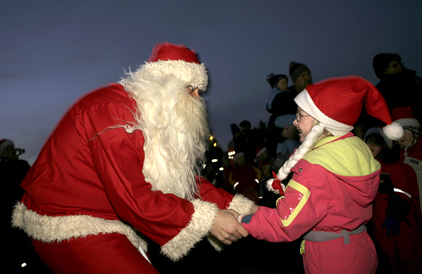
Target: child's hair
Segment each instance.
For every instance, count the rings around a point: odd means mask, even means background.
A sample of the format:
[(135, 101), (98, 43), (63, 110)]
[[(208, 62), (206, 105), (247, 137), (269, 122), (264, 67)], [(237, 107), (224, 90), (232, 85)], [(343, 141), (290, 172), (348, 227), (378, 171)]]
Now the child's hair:
[(303, 143), (299, 147), (296, 151), (284, 164), (279, 170), (277, 174), (278, 179), (283, 180), (287, 177), (290, 172), (291, 168), (293, 168), (299, 160), (303, 158), (303, 156), (315, 147), (316, 143), (325, 138), (333, 135), (324, 128), (324, 127), (319, 121), (315, 120), (311, 130), (306, 137)]

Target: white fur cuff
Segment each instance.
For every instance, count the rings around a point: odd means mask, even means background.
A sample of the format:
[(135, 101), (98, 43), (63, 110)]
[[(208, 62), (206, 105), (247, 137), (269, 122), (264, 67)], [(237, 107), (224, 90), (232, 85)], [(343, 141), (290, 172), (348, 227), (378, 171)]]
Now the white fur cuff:
[(197, 199), (192, 201), (195, 211), (189, 224), (184, 228), (172, 239), (161, 247), (161, 252), (173, 261), (177, 261), (187, 254), (191, 248), (208, 234), (212, 227), (215, 218), (219, 210), (217, 205)]
[[(254, 202), (239, 194), (236, 194), (229, 205), (228, 209), (231, 209), (235, 211), (241, 215), (246, 215), (250, 213), (252, 206), (256, 204)], [(222, 251), (224, 247), (224, 244), (222, 243), (216, 238), (209, 234), (208, 239), (209, 243), (218, 251)]]
[(230, 209), (234, 210), (241, 215), (242, 214), (249, 214), (252, 207), (252, 206), (256, 204), (254, 202), (239, 194), (236, 194), (229, 205), (228, 209)]

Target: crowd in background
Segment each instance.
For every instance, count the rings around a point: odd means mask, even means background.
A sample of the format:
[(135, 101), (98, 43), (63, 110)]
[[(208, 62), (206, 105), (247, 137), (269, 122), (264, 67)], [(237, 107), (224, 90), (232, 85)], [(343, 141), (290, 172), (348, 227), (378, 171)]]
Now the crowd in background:
[[(367, 113), (364, 106), (358, 122), (354, 125), (353, 134), (367, 143), (375, 158), (381, 165), (381, 181), (378, 193), (373, 203), (373, 217), (368, 228), (381, 256), (385, 258), (387, 263), (382, 271), (391, 271), (391, 273), (418, 273), (422, 267), (422, 225), (420, 196), (422, 195), (422, 141), (418, 141), (421, 131), (419, 121), (422, 121), (419, 95), (422, 91), (422, 83), (416, 72), (405, 67), (399, 54), (380, 53), (373, 58), (374, 72), (380, 81), (376, 86), (383, 96), (391, 113), (392, 119), (404, 128), (404, 137), (396, 142), (389, 140), (381, 129), (384, 125)], [(266, 191), (265, 182), (274, 176), (277, 171), (300, 145), (297, 128), (292, 125), (296, 118), (297, 108), (293, 98), (312, 83), (311, 70), (304, 64), (290, 62), (289, 75), (293, 83), (288, 87), (288, 77), (284, 74), (269, 74), (266, 79), (270, 87), (266, 108), (271, 115), (268, 121), (252, 129), (250, 122), (244, 121), (239, 124), (240, 128), (235, 124), (231, 124), (233, 138), (228, 145), (229, 154), (233, 155), (231, 165), (225, 166), (224, 187), (233, 193), (241, 193), (253, 200), (258, 204), (273, 207), (278, 197)], [(288, 185), (289, 177), (282, 182)]]
[[(390, 264), (387, 268), (392, 273), (411, 273), (415, 269), (422, 269), (422, 230), (421, 203), (420, 199), (422, 186), (422, 142), (419, 138), (421, 131), (419, 122), (422, 121), (419, 95), (422, 91), (422, 83), (416, 72), (405, 67), (399, 55), (382, 53), (373, 57), (373, 67), (376, 75), (380, 80), (376, 86), (383, 96), (391, 112), (393, 120), (401, 124), (406, 135), (396, 143), (388, 140), (379, 129), (384, 126), (370, 117), (363, 107), (361, 117), (354, 127), (353, 133), (367, 143), (375, 158), (381, 163), (382, 173), (379, 192), (374, 201), (374, 216), (370, 224), (369, 229), (381, 255), (385, 257)], [(267, 97), (266, 109), (271, 114), (268, 121), (263, 121), (257, 126), (253, 127), (249, 121), (243, 121), (238, 125), (233, 123), (230, 126), (233, 137), (227, 147), (227, 153), (210, 141), (206, 156), (208, 160), (202, 175), (214, 184), (234, 194), (238, 193), (242, 194), (259, 205), (274, 207), (279, 196), (267, 190), (265, 182), (274, 177), (278, 170), (300, 144), (298, 130), (292, 123), (296, 118), (297, 108), (294, 98), (312, 82), (311, 70), (304, 64), (291, 61), (288, 74), (293, 83), (289, 86), (289, 77), (284, 74), (268, 74), (266, 80), (269, 85), (269, 92), (263, 96)], [(14, 202), (22, 195), (22, 190), (18, 187), (29, 168), (29, 164), (18, 157), (25, 151), (15, 147), (12, 140), (2, 139), (0, 143), (0, 178), (9, 190), (3, 193), (2, 204), (3, 228), (11, 233), (15, 232), (8, 224)], [(20, 243), (21, 249), (13, 254), (21, 252), (29, 243)], [(16, 242), (7, 244), (8, 249), (16, 246)], [(288, 183), (288, 177), (283, 183)]]

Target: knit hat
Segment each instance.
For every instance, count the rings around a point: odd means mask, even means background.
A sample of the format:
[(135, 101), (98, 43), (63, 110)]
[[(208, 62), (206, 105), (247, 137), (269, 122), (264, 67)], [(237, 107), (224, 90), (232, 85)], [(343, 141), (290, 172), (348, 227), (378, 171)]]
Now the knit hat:
[(380, 135), (383, 139), (386, 145), (391, 149), (393, 145), (393, 144), (392, 140), (387, 137), (382, 129), (383, 128), (378, 127), (374, 127), (369, 129), (368, 129), (365, 134), (364, 141), (366, 142), (368, 137), (372, 134), (376, 134)]
[(275, 88), (280, 80), (284, 78), (288, 80), (287, 76), (283, 74), (278, 74), (276, 75), (273, 73), (269, 74), (268, 74), (266, 79), (269, 84), (270, 84), (271, 88)]
[(310, 71), (310, 70), (306, 65), (292, 61), (290, 64), (289, 69), (289, 74), (294, 84), (294, 81), (295, 83), (297, 79), (303, 72)]
[(382, 121), (387, 125), (384, 129), (386, 136), (393, 140), (397, 140), (401, 138), (403, 134), (401, 127), (396, 123), (392, 123), (391, 117), (386, 103), (380, 92), (370, 83), (361, 77), (353, 76), (341, 77), (328, 79), (315, 84), (308, 85), (303, 92), (302, 92), (294, 99), (298, 106), (322, 124), (322, 126), (335, 136), (340, 136), (345, 134), (352, 130), (361, 113), (363, 104), (365, 101), (365, 107), (368, 114)]
[(187, 82), (189, 85), (202, 91), (206, 90), (208, 82), (208, 77), (205, 65), (200, 63), (194, 50), (191, 50), (183, 45), (177, 45), (166, 42), (164, 43), (157, 43), (154, 47), (151, 55), (143, 67), (144, 70), (149, 72), (154, 75), (158, 76), (173, 75), (182, 80)]
[(0, 142), (0, 155), (2, 154), (4, 149), (8, 146), (10, 145), (14, 147), (15, 146), (13, 142), (11, 140), (7, 139), (1, 139)]
[(400, 55), (396, 54), (382, 53), (376, 55), (373, 59), (373, 63), (372, 63), (374, 71), (376, 75), (379, 79), (383, 78), (385, 71), (392, 60), (397, 59), (401, 64), (401, 59)]
[(392, 120), (398, 123), (403, 127), (420, 127), (420, 125), (418, 121), (414, 116), (411, 107), (395, 107), (397, 108), (393, 108), (391, 115), (392, 116)]
[(244, 121), (240, 122), (239, 126), (242, 127), (251, 127), (251, 125), (250, 121), (246, 120), (242, 120)]

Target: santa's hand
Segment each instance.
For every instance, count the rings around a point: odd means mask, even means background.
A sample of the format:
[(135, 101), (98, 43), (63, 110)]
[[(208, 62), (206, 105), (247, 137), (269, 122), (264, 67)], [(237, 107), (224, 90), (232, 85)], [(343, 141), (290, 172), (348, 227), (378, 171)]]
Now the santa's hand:
[(236, 211), (228, 209), (229, 210), (219, 210), (217, 215), (212, 226), (210, 233), (223, 243), (229, 245), (233, 242), (235, 242), (243, 237), (249, 236), (247, 230), (237, 221), (236, 216), (238, 215)]

